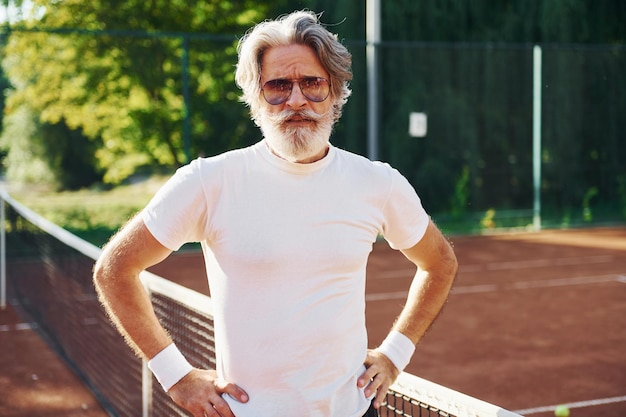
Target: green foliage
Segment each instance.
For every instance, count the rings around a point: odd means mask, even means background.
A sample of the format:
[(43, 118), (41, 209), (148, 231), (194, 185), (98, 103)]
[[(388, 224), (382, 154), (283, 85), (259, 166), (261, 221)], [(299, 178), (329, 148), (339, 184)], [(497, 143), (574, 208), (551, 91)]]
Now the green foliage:
[(585, 194), (582, 201), (583, 211), (583, 217), (586, 222), (591, 222), (593, 219), (593, 214), (591, 206), (591, 201), (594, 197), (598, 195), (599, 190), (595, 187), (591, 187)]
[[(493, 221), (500, 225), (511, 210), (532, 207), (532, 43), (542, 43), (544, 53), (542, 198), (544, 213), (569, 224), (584, 221), (580, 203), (586, 201), (595, 222), (616, 211), (624, 219), (624, 157), (623, 124), (626, 63), (626, 3), (621, 0), (592, 1), (568, 0), (502, 2), (494, 0), (422, 2), (400, 0), (382, 3), (381, 84), (380, 159), (390, 162), (411, 180), (429, 211), (454, 220), (477, 213), (476, 224), (493, 208)], [(353, 94), (334, 133), (332, 143), (359, 153), (367, 153), (367, 69), (365, 47), (365, 3), (324, 0), (264, 1), (209, 0), (204, 2), (164, 1), (34, 0), (47, 11), (40, 20), (28, 21), (10, 33), (2, 62), (13, 87), (5, 111), (5, 130), (0, 143), (8, 173), (39, 181), (50, 178), (69, 185), (75, 177), (97, 179), (101, 174), (107, 182), (119, 183), (142, 167), (173, 167), (185, 163), (188, 156), (211, 155), (257, 141), (261, 134), (249, 119), (233, 80), (236, 38), (255, 22), (303, 7), (323, 13), (322, 20), (351, 50), (354, 61)], [(428, 115), (428, 137), (419, 139), (407, 136), (408, 112), (421, 111)], [(72, 161), (77, 163), (71, 174), (62, 174)], [(598, 190), (592, 198), (584, 199), (590, 189)]]
[[(34, 4), (47, 8), (42, 20), (28, 23), (37, 27), (35, 31), (12, 31), (5, 52), (4, 67), (15, 89), (9, 97), (10, 108), (15, 110), (26, 102), (40, 116), (41, 122), (55, 125), (64, 122), (70, 129), (81, 130), (90, 140), (99, 142), (96, 157), (107, 182), (118, 183), (142, 165), (178, 166), (186, 162), (182, 131), (182, 124), (187, 111), (183, 95), (183, 31), (189, 36), (194, 32), (210, 33), (225, 41), (215, 42), (204, 49), (196, 49), (189, 61), (188, 75), (193, 82), (188, 103), (192, 109), (209, 109), (211, 117), (205, 119), (207, 113), (197, 112), (192, 115), (193, 135), (207, 139), (193, 149), (195, 154), (213, 152), (225, 151), (222, 136), (228, 138), (228, 145), (244, 143), (248, 133), (241, 123), (226, 123), (245, 116), (245, 110), (237, 101), (238, 96), (232, 75), (235, 58), (235, 34), (241, 34), (253, 23), (264, 18), (269, 6), (251, 1), (228, 1), (216, 0), (204, 2), (164, 1), (148, 3), (140, 1), (116, 1), (112, 2), (69, 0), (57, 2), (38, 0)], [(51, 33), (60, 28), (69, 28), (66, 34)], [(137, 36), (121, 36), (120, 30), (129, 31)], [(237, 103), (239, 107), (234, 113), (229, 103)], [(222, 113), (222, 106), (230, 110)]]
[(468, 205), (470, 194), (469, 182), (470, 178), (469, 167), (464, 166), (461, 174), (455, 185), (454, 193), (451, 199), (451, 204), (450, 202), (452, 216), (458, 218), (462, 217), (468, 210)]
[(110, 190), (90, 189), (83, 189), (75, 191), (52, 192), (48, 190), (31, 187), (11, 190), (12, 197), (39, 214), (56, 224), (98, 245), (105, 243), (109, 237), (145, 206), (167, 178), (166, 176), (154, 176), (147, 178), (139, 179), (131, 183), (115, 187)]
[[(5, 96), (4, 92), (10, 87), (9, 81), (2, 70), (0, 68), (0, 115), (4, 115), (5, 103)], [(5, 159), (8, 153), (8, 148), (2, 145), (2, 141), (0, 138), (0, 173), (4, 171), (5, 165)], [(0, 35), (0, 48), (4, 42), (5, 37)], [(4, 126), (4, 117), (2, 117), (2, 121), (0, 122), (0, 126)]]
[(3, 118), (4, 129), (0, 139), (0, 147), (9, 150), (4, 162), (7, 167), (6, 172), (7, 179), (20, 182), (37, 182), (46, 183), (54, 176), (45, 159), (45, 149), (41, 141), (36, 139), (41, 137), (41, 127), (35, 114), (27, 105), (22, 105)]
[(62, 121), (56, 124), (41, 123), (34, 111), (26, 103), (4, 118), (4, 129), (0, 138), (0, 147), (8, 150), (5, 160), (7, 166), (6, 175), (7, 179), (19, 183), (34, 183), (45, 184), (60, 189), (77, 189), (91, 184), (101, 178), (96, 168), (96, 164), (94, 160), (95, 144), (86, 140), (79, 132), (70, 130)]

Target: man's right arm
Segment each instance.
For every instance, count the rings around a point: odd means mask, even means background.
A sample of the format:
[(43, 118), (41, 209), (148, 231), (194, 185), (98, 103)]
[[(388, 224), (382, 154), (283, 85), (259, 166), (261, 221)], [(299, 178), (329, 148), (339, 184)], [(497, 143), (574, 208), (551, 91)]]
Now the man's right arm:
[(148, 230), (139, 215), (118, 232), (105, 247), (94, 268), (94, 283), (100, 299), (118, 330), (138, 355), (144, 359), (151, 359), (173, 342), (157, 319), (148, 296), (139, 278), (140, 272), (164, 260), (172, 252), (157, 241)]
[[(152, 359), (173, 342), (156, 317), (150, 299), (139, 278), (140, 272), (164, 260), (172, 251), (156, 240), (145, 225), (140, 215), (136, 216), (106, 245), (94, 268), (94, 282), (99, 298), (117, 329), (140, 357), (147, 360)], [(243, 402), (248, 401), (245, 392), (235, 385), (219, 379), (214, 371), (194, 369), (167, 391), (176, 403), (184, 407), (195, 416), (214, 416), (233, 417), (227, 404), (221, 397), (221, 393), (227, 393)]]

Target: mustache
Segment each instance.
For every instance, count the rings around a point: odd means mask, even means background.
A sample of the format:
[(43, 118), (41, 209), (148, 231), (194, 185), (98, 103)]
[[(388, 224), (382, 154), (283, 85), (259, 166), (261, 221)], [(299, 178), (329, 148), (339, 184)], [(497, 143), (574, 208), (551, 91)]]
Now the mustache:
[(330, 113), (332, 109), (330, 109), (324, 113), (317, 113), (311, 110), (304, 109), (296, 111), (287, 109), (275, 114), (266, 114), (267, 118), (272, 122), (279, 124), (285, 123), (290, 119), (296, 117), (309, 120), (316, 122), (320, 122)]

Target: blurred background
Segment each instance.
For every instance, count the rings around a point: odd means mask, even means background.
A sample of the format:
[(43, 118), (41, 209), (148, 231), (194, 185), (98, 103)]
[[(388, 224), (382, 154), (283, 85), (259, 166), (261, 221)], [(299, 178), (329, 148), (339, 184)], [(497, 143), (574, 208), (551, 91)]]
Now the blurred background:
[[(336, 146), (392, 164), (410, 180), (440, 227), (450, 233), (474, 233), (507, 228), (566, 227), (623, 223), (626, 219), (626, 76), (626, 3), (621, 0), (433, 1), (399, 0), (381, 3), (375, 17), (367, 13), (367, 2), (262, 0), (155, 1), (3, 0), (1, 34), (2, 133), (0, 137), (0, 170), (7, 183), (31, 188), (19, 188), (26, 199), (45, 189), (44, 211), (54, 202), (49, 193), (63, 193), (67, 205), (70, 191), (101, 192), (170, 173), (197, 156), (209, 156), (259, 141), (261, 132), (251, 122), (234, 81), (237, 41), (253, 23), (304, 7), (323, 14), (321, 19), (353, 53), (353, 93), (331, 140)], [(72, 230), (98, 227), (97, 216), (75, 206), (60, 224)], [(365, 28), (374, 17), (381, 29), (377, 38), (371, 38)], [(373, 133), (370, 120), (377, 119)]]

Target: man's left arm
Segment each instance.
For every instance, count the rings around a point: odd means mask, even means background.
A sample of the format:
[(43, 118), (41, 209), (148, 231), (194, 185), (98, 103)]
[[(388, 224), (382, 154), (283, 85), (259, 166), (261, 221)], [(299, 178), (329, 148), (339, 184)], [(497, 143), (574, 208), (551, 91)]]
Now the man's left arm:
[(365, 362), (367, 369), (358, 381), (359, 387), (365, 387), (365, 394), (368, 398), (375, 394), (374, 407), (378, 409), (384, 400), (388, 389), (408, 362), (415, 346), (438, 316), (446, 301), (457, 271), (457, 261), (452, 247), (431, 220), (424, 235), (416, 245), (401, 252), (416, 265), (417, 270), (410, 287), (406, 303), (396, 321), (388, 337), (378, 349), (369, 350)]

